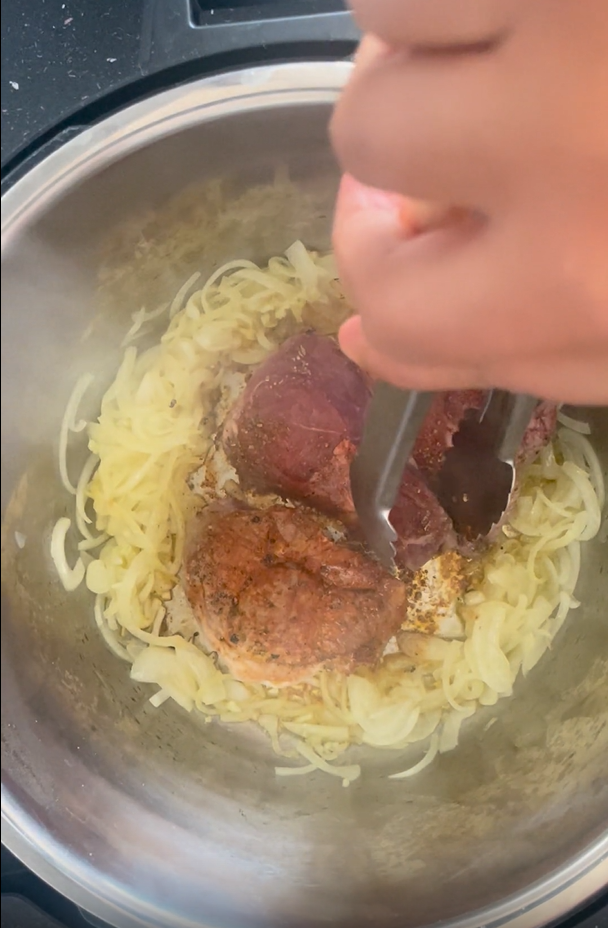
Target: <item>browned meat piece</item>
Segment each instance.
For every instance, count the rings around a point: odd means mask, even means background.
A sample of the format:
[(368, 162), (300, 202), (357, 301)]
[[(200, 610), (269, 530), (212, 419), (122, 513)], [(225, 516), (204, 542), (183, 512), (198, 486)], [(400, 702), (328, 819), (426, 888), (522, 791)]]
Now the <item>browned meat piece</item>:
[[(362, 433), (371, 388), (365, 374), (345, 357), (333, 339), (315, 334), (303, 334), (289, 339), (254, 373), (226, 422), (223, 438), (225, 450), (244, 488), (277, 493), (287, 498), (299, 499), (322, 511), (338, 515), (352, 526), (355, 511), (350, 491), (349, 469)], [(391, 520), (399, 536), (396, 559), (400, 567), (416, 570), (432, 557), (455, 546), (456, 538), (451, 522), (430, 488), (441, 467), (445, 453), (467, 410), (482, 407), (487, 393), (480, 390), (449, 391), (437, 396), (417, 440), (412, 465), (407, 469)], [(546, 443), (553, 429), (556, 411), (550, 404), (541, 404), (524, 442), (526, 461)]]
[[(430, 482), (437, 476), (443, 463), (445, 453), (452, 444), (452, 440), (468, 410), (482, 408), (488, 392), (480, 390), (447, 391), (437, 395), (417, 439), (413, 457), (420, 470)], [(557, 414), (557, 405), (544, 401), (539, 404), (524, 438), (518, 459), (519, 464), (528, 463), (549, 441), (555, 429)]]
[[(299, 499), (323, 511), (348, 519), (354, 510), (350, 487), (349, 468), (361, 436), (370, 390), (365, 375), (346, 358), (332, 339), (313, 334), (292, 337), (255, 372), (224, 427), (224, 447), (244, 487), (251, 489), (275, 492), (288, 498)], [(414, 468), (408, 468), (392, 517), (393, 524), (400, 535), (397, 557), (400, 566), (415, 570), (431, 557), (453, 545), (454, 535), (447, 515)]]
[(531, 462), (540, 451), (547, 445), (556, 429), (558, 409), (557, 404), (547, 401), (543, 401), (538, 405), (531, 423), (524, 437), (516, 463), (524, 465)]
[(360, 369), (346, 358), (333, 339), (312, 334), (303, 334), (291, 338), (254, 373), (224, 426), (223, 440), (227, 456), (237, 471), (242, 485), (250, 489), (276, 492), (287, 497), (306, 500), (312, 505), (326, 511), (335, 512), (352, 510), (349, 485), (349, 465), (360, 437), (370, 392), (367, 381)]
[[(433, 402), (431, 409), (417, 439), (413, 457), (425, 479), (432, 486), (442, 466), (445, 454), (452, 443), (454, 435), (458, 430), (467, 411), (481, 408), (486, 400), (488, 392), (479, 390), (448, 391), (438, 395)], [(548, 442), (555, 430), (557, 415), (557, 406), (549, 402), (540, 402), (523, 440), (516, 463), (521, 466), (529, 463)], [(460, 554), (471, 557), (483, 550), (486, 544), (496, 540), (517, 499), (518, 483), (511, 497), (511, 505), (503, 517), (486, 538), (473, 540), (458, 536), (455, 545)]]
[(437, 475), (441, 468), (445, 453), (452, 443), (453, 436), (458, 430), (461, 422), (468, 410), (481, 408), (485, 400), (486, 394), (483, 390), (462, 390), (441, 393), (436, 396), (417, 438), (413, 454), (414, 460), (425, 477), (431, 478)]
[(302, 682), (323, 667), (349, 672), (359, 665), (374, 665), (380, 658), (388, 640), (398, 631), (405, 615), (406, 587), (364, 554), (328, 538), (318, 517), (308, 511), (277, 506), (259, 511), (223, 506), (206, 510), (191, 531), (185, 559), (185, 590), (210, 647), (216, 650), (227, 668), (239, 679), (281, 685)]
[(390, 516), (390, 520), (398, 536), (398, 540), (395, 545), (395, 561), (401, 567), (416, 571), (438, 554), (453, 549), (456, 545), (456, 535), (449, 517), (425, 482), (421, 474), (413, 464), (408, 464), (395, 505)]

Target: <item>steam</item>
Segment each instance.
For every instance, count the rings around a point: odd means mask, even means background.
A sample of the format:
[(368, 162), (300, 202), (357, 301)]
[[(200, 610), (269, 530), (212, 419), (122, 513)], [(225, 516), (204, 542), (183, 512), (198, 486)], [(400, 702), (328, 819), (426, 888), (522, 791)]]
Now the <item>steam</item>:
[(37, 450), (56, 448), (63, 409), (78, 377), (87, 372), (95, 374), (95, 384), (83, 410), (85, 416), (93, 415), (103, 387), (117, 363), (117, 350), (126, 322), (115, 319), (106, 324), (102, 337), (84, 337), (96, 314), (96, 272), (94, 256), (66, 243), (51, 244), (47, 236), (30, 235), (15, 242), (4, 251), (2, 262), (2, 289), (3, 293), (1, 339), (2, 381), (2, 479), (3, 509), (5, 496)]

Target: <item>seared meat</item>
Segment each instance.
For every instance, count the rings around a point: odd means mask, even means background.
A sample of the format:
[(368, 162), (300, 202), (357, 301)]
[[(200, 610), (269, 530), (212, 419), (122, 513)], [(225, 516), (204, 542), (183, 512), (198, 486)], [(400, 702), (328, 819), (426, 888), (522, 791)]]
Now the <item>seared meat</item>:
[(413, 454), (413, 458), (421, 471), (427, 478), (435, 477), (441, 469), (445, 453), (452, 443), (452, 438), (459, 428), (461, 422), (468, 410), (482, 408), (487, 394), (481, 390), (462, 390), (439, 393), (434, 399), (428, 414), (418, 435)]
[[(225, 424), (223, 439), (226, 453), (245, 488), (276, 493), (285, 497), (301, 500), (322, 511), (339, 516), (352, 527), (354, 523), (354, 507), (350, 490), (349, 468), (361, 437), (371, 386), (364, 373), (344, 356), (333, 339), (315, 334), (303, 334), (289, 339), (254, 373)], [(450, 520), (430, 488), (467, 410), (481, 408), (487, 395), (483, 390), (449, 391), (437, 396), (417, 440), (411, 465), (407, 468), (391, 520), (399, 536), (396, 561), (401, 567), (416, 570), (434, 555), (451, 549), (458, 543)], [(542, 403), (522, 445), (521, 461), (528, 461), (549, 440), (555, 424), (556, 409), (552, 404)]]
[(390, 515), (390, 520), (398, 536), (395, 546), (395, 560), (398, 566), (416, 571), (437, 554), (453, 549), (456, 544), (456, 535), (449, 517), (425, 482), (415, 465), (410, 463), (406, 469), (396, 502)]
[(531, 423), (525, 434), (519, 453), (517, 463), (524, 465), (531, 462), (542, 449), (547, 445), (556, 429), (558, 409), (557, 405), (549, 401), (543, 401), (538, 405)]
[[(420, 470), (431, 483), (439, 472), (443, 463), (445, 453), (452, 444), (453, 436), (458, 430), (467, 411), (481, 408), (487, 399), (487, 391), (478, 390), (447, 391), (436, 396), (417, 439), (413, 457)], [(523, 440), (517, 463), (528, 464), (549, 441), (555, 429), (557, 416), (557, 405), (545, 400), (539, 404)]]
[(379, 660), (388, 640), (396, 633), (404, 619), (406, 588), (365, 555), (327, 537), (320, 519), (309, 511), (278, 506), (265, 510), (238, 509), (227, 505), (208, 508), (191, 529), (185, 560), (185, 590), (210, 647), (215, 649), (226, 666), (238, 679), (280, 685), (301, 682), (323, 667), (349, 672), (360, 664), (373, 665)]
[[(413, 456), (426, 482), (433, 486), (442, 466), (446, 452), (452, 444), (453, 438), (468, 411), (482, 408), (488, 396), (487, 391), (475, 390), (447, 391), (438, 395), (434, 400), (428, 415), (418, 436)], [(539, 403), (523, 441), (515, 464), (524, 465), (530, 462), (549, 441), (555, 429), (557, 414), (557, 405), (546, 401)], [(495, 541), (516, 502), (518, 491), (517, 481), (509, 509), (487, 537), (473, 540), (462, 536), (457, 536), (455, 546), (460, 553), (471, 558), (481, 552), (488, 542)]]
[[(365, 374), (346, 358), (332, 339), (311, 334), (292, 337), (255, 372), (226, 422), (223, 439), (226, 452), (245, 488), (275, 492), (289, 498), (302, 500), (323, 511), (339, 516), (352, 525), (354, 506), (350, 490), (349, 468), (361, 436), (370, 390)], [(400, 536), (397, 555), (400, 566), (415, 570), (430, 557), (453, 546), (454, 534), (448, 517), (413, 466), (406, 473), (391, 520)]]
[(227, 456), (237, 471), (242, 485), (250, 489), (277, 492), (287, 497), (305, 500), (321, 510), (336, 512), (352, 510), (349, 483), (349, 465), (360, 437), (370, 393), (367, 380), (359, 368), (346, 358), (333, 339), (312, 334), (303, 334), (291, 338), (254, 373), (224, 426), (223, 441)]

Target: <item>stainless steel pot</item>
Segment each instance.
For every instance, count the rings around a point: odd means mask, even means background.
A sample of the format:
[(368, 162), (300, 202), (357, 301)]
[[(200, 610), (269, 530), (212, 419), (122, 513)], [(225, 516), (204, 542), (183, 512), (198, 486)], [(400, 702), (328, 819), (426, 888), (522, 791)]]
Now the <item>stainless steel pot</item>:
[[(246, 729), (203, 726), (171, 705), (155, 710), (147, 702), (148, 691), (130, 682), (127, 667), (107, 651), (95, 629), (87, 593), (63, 594), (47, 556), (50, 526), (67, 509), (56, 466), (57, 434), (66, 398), (79, 371), (92, 369), (107, 376), (117, 358), (117, 330), (143, 301), (161, 301), (189, 272), (235, 256), (268, 257), (301, 236), (312, 245), (327, 247), (336, 174), (325, 135), (331, 106), (348, 72), (348, 65), (314, 63), (243, 71), (183, 86), (130, 107), (83, 133), (29, 172), (2, 199), (2, 505), (3, 509), (2, 736), (2, 840), (30, 867), (85, 908), (118, 926), (349, 926), (500, 925), (537, 926), (561, 915), (608, 883), (608, 547), (598, 542), (587, 545), (579, 593), (582, 605), (529, 679), (519, 681), (515, 694), (472, 722), (459, 748), (410, 782), (387, 781), (384, 773), (395, 760), (384, 754), (364, 756), (364, 776), (349, 789), (322, 775), (278, 781), (273, 772), (274, 759), (265, 741)], [(300, 193), (251, 196), (248, 214), (218, 228), (218, 192), (207, 183), (226, 177), (225, 202), (256, 183), (270, 182), (277, 163), (286, 163)], [(112, 280), (104, 312), (94, 296), (100, 259), (98, 245), (109, 237), (105, 260), (124, 267)], [(608, 463), (608, 409), (591, 412), (596, 443)], [(191, 183), (198, 183), (177, 208), (167, 202)], [(209, 219), (192, 221), (188, 208), (196, 202)], [(162, 249), (163, 262), (151, 261), (151, 244)]]

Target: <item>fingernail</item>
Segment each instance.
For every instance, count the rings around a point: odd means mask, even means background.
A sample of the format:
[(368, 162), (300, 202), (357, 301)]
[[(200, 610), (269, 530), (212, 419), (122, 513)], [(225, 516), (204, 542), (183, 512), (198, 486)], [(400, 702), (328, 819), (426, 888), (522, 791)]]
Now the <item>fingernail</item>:
[(340, 206), (350, 211), (360, 210), (390, 213), (395, 217), (403, 234), (407, 236), (413, 236), (455, 223), (461, 223), (471, 215), (469, 211), (456, 207), (442, 205), (428, 201), (417, 200), (395, 193), (364, 185), (349, 174), (345, 174), (342, 179), (339, 192)]
[(360, 366), (361, 358), (361, 321), (359, 316), (355, 315), (346, 320), (339, 329), (338, 338), (340, 347), (344, 354), (352, 361)]
[(389, 214), (394, 218), (396, 225), (403, 235), (407, 237), (416, 234), (421, 229), (420, 212), (421, 204), (400, 194), (365, 185), (349, 174), (345, 174), (342, 178), (339, 193), (339, 202), (340, 208), (349, 212), (362, 211)]
[(339, 195), (351, 209), (384, 210), (394, 213), (399, 211), (406, 201), (404, 197), (398, 194), (365, 185), (349, 174), (344, 174), (340, 186)]

